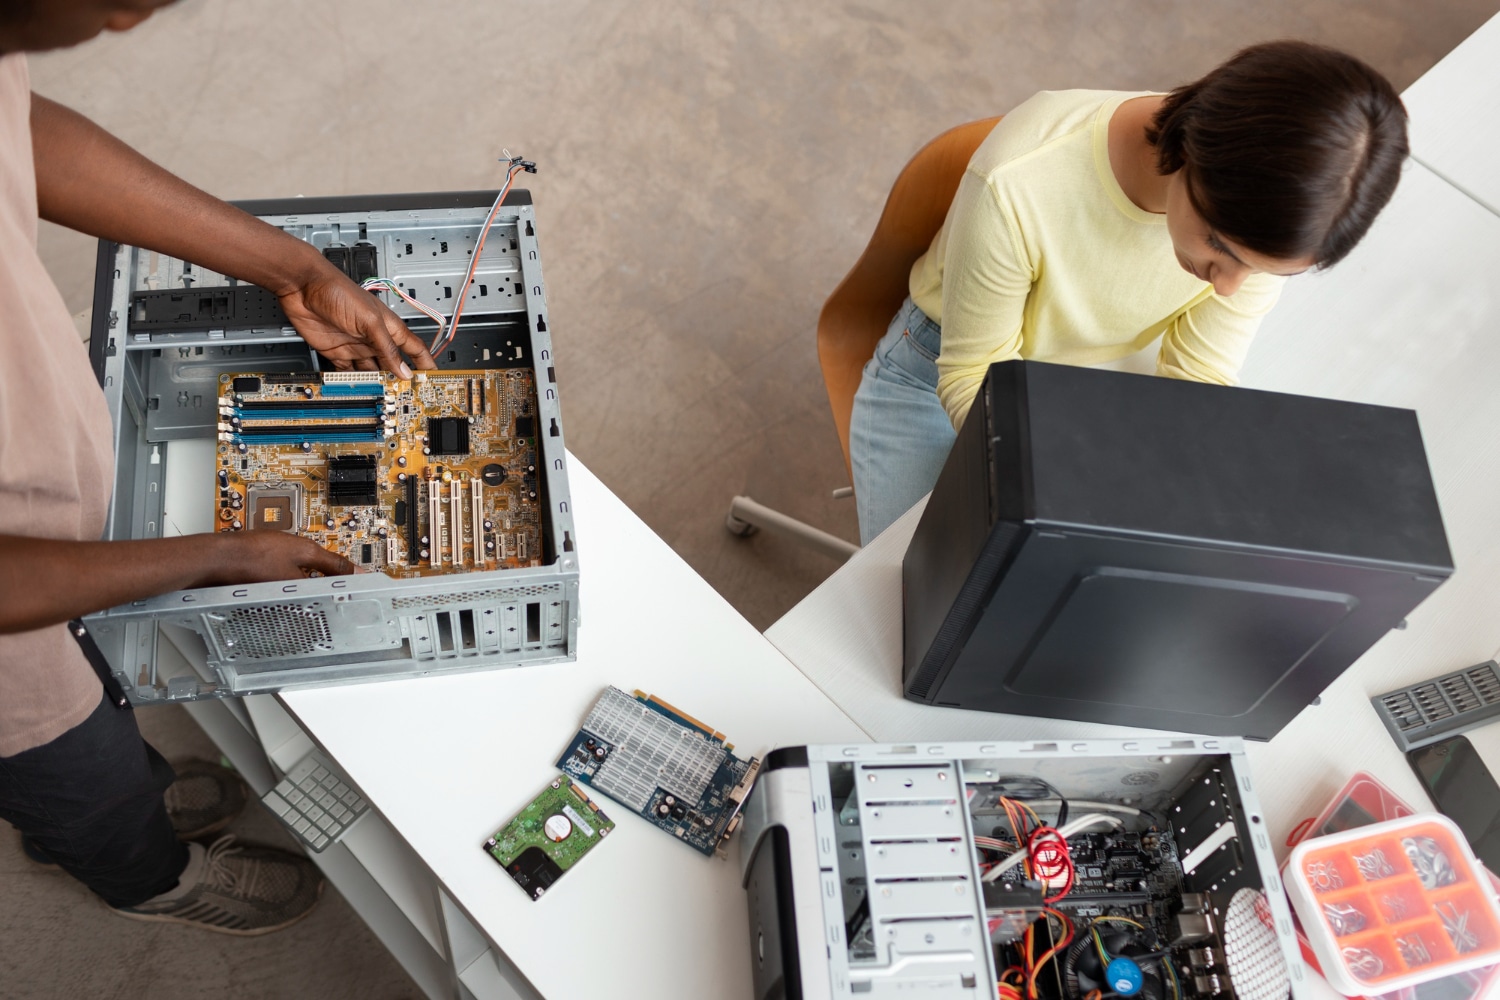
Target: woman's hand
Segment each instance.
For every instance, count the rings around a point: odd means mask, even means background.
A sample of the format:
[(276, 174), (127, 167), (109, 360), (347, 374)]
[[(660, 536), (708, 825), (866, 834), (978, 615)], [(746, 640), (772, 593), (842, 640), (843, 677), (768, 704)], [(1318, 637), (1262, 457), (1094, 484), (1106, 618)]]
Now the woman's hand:
[(302, 281), (279, 297), (283, 309), (305, 341), (341, 370), (388, 370), (410, 379), (411, 370), (402, 358), (402, 353), (419, 369), (437, 368), (424, 343), (379, 299), (361, 288), (321, 256)]

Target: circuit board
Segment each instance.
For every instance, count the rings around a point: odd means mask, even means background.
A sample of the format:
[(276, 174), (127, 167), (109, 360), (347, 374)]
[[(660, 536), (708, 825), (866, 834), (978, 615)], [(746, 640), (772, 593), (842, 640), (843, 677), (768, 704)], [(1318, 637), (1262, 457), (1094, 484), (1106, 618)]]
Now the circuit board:
[(300, 533), (363, 567), (399, 578), (540, 565), (544, 555), (541, 500), (538, 496), (535, 377), (530, 369), (419, 371), (408, 381), (386, 372), (254, 373), (221, 375), (215, 493), (217, 530), (282, 530)]
[(502, 865), (513, 880), (534, 900), (539, 899), (613, 829), (615, 825), (572, 779), (559, 776), (503, 828), (485, 841), (484, 849)]
[(760, 759), (743, 760), (735, 756), (723, 735), (661, 701), (637, 691), (633, 697), (612, 686), (602, 694), (557, 764), (563, 772), (624, 804), (646, 820), (707, 856), (725, 853), (726, 843), (738, 827), (740, 809), (759, 771)]
[(1181, 899), (1182, 891), (1182, 872), (1170, 828), (1140, 833), (1101, 833), (1076, 835), (1069, 839), (1069, 846), (1076, 873), (1073, 888), (1056, 906), (1077, 917), (1093, 917), (1107, 913), (1128, 915), (1156, 929), (1164, 937), (1166, 933), (1167, 903)]

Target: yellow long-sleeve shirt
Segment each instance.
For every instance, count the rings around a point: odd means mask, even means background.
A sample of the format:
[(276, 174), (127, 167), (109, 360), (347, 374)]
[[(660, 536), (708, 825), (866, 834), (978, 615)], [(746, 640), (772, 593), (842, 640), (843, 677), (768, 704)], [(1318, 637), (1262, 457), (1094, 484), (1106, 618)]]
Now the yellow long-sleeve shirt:
[(927, 253), (914, 264), (909, 283), (913, 302), (942, 327), (937, 393), (955, 427), (960, 426), (991, 362), (1019, 358), (1083, 366), (1124, 358), (1162, 337), (1157, 369), (1159, 375), (1233, 385), (1261, 318), (1276, 302), (1284, 279), (1264, 273), (1250, 276), (1232, 297), (1220, 297), (1177, 263), (1164, 215), (1148, 213), (1129, 201), (1110, 168), (1107, 139), (1110, 116), (1123, 101), (1142, 94), (1100, 91), (1040, 92), (1005, 116), (972, 157), (944, 224)]

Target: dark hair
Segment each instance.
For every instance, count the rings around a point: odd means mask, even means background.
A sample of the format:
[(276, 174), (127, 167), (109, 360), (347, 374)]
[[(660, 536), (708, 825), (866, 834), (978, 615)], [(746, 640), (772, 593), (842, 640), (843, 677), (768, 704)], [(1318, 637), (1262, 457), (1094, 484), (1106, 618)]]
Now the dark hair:
[(0, 23), (10, 25), (23, 23), (31, 19), (35, 12), (36, 0), (0, 0)]
[(1363, 62), (1337, 50), (1298, 41), (1278, 41), (1248, 47), (1196, 82), (1175, 89), (1165, 98), (1145, 136), (1156, 148), (1160, 174), (1184, 170), (1190, 201), (1214, 230), (1257, 253), (1283, 260), (1311, 257), (1320, 268), (1340, 261), (1360, 240), (1394, 192), (1408, 150), (1405, 109), (1390, 82)]

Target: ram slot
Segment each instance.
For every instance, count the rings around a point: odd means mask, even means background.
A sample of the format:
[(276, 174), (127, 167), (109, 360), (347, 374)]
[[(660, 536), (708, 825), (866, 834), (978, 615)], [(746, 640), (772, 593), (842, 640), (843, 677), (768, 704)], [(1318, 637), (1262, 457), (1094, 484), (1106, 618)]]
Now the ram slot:
[(483, 510), (483, 481), (476, 478), (471, 483), (472, 492), (471, 497), (471, 534), (473, 542), (474, 564), (480, 567), (487, 565), (487, 559), (484, 549)]
[(463, 482), (455, 477), (450, 483), (449, 512), (450, 534), (453, 566), (463, 566), (463, 525), (464, 521), (463, 500)]
[(379, 422), (339, 423), (317, 423), (298, 422), (277, 424), (242, 424), (239, 428), (229, 427), (235, 443), (266, 444), (298, 443), (302, 441), (321, 442), (381, 440), (384, 428)]
[[(241, 417), (270, 417), (288, 413), (313, 415), (318, 414), (352, 415), (361, 416), (377, 412), (382, 401), (347, 397), (334, 399), (317, 399), (295, 398), (268, 400), (250, 400), (234, 405)], [(383, 388), (379, 392), (383, 397)]]
[(435, 477), (428, 480), (429, 542), (430, 564), (436, 568), (443, 564), (443, 540), (442, 525), (443, 521), (441, 487), (441, 481)]

